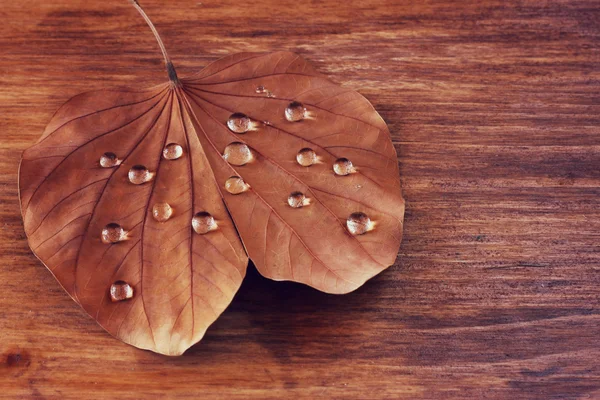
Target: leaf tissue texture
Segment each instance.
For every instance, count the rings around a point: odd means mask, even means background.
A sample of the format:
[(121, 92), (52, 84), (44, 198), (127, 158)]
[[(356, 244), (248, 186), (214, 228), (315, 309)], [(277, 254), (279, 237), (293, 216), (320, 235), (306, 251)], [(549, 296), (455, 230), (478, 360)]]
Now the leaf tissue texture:
[(249, 257), (266, 278), (304, 283), (327, 293), (348, 293), (395, 262), (401, 239), (404, 202), (401, 196), (396, 155), (386, 124), (364, 97), (325, 78), (299, 56), (290, 52), (263, 53), (242, 53), (223, 58), (193, 76), (141, 91), (103, 90), (75, 96), (56, 113), (38, 143), (24, 152), (19, 174), (20, 196), (25, 229), (31, 248), (73, 298), (110, 333), (130, 345), (168, 355), (179, 355), (202, 338), (205, 332), (230, 303), (244, 277)]

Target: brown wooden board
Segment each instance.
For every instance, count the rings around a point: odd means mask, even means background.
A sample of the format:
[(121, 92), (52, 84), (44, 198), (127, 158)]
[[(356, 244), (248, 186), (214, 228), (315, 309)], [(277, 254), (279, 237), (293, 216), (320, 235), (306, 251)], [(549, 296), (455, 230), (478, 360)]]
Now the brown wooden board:
[(287, 50), (299, 53), (332, 79), (367, 96), (388, 124), (398, 155), (406, 209), (404, 239), (396, 264), (348, 296), (328, 295), (302, 285), (267, 281), (252, 267), (233, 302), (200, 343), (177, 359), (135, 349), (112, 338), (75, 304), (28, 248), (20, 215), (17, 192), (17, 168), (22, 151), (35, 142), (59, 105), (78, 93), (110, 86), (153, 85), (166, 80), (160, 53), (148, 28), (127, 1), (111, 0), (98, 2), (57, 0), (40, 2), (2, 2), (0, 37), (0, 399), (284, 398), (529, 399), (600, 399), (600, 4), (595, 1), (336, 1), (143, 1), (144, 7), (160, 31), (180, 76), (187, 76), (220, 57), (237, 52)]

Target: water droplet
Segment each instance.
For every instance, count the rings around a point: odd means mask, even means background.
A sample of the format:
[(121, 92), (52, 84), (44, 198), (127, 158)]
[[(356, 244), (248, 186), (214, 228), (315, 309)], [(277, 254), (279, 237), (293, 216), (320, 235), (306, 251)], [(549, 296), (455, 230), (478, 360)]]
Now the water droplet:
[(106, 168), (111, 168), (120, 165), (121, 161), (122, 160), (119, 160), (116, 154), (111, 152), (105, 152), (100, 158), (100, 163), (101, 167)]
[(133, 298), (134, 292), (133, 287), (127, 283), (123, 281), (116, 281), (111, 285), (110, 290), (110, 294), (112, 302), (117, 302)]
[(288, 198), (288, 203), (290, 207), (294, 208), (298, 208), (302, 207), (307, 204), (307, 200), (304, 194), (301, 192), (296, 191), (291, 193)]
[(255, 92), (259, 94), (266, 94), (267, 97), (272, 98), (276, 97), (273, 93), (263, 86), (261, 85), (256, 88)]
[(299, 164), (306, 167), (310, 166), (314, 164), (318, 161), (316, 153), (312, 149), (308, 148), (302, 148), (297, 154), (296, 159)]
[(223, 156), (226, 161), (233, 165), (237, 166), (241, 166), (246, 164), (254, 158), (250, 149), (245, 143), (237, 142), (233, 142), (226, 146), (224, 150)]
[(153, 175), (145, 166), (141, 165), (135, 165), (129, 170), (128, 177), (130, 182), (137, 185), (142, 184), (151, 180)]
[(170, 143), (164, 148), (163, 153), (163, 157), (168, 160), (175, 160), (180, 158), (183, 154), (183, 147), (176, 143)]
[(195, 232), (199, 234), (205, 234), (216, 229), (217, 229), (217, 224), (212, 215), (207, 212), (203, 211), (195, 214), (192, 220), (192, 226)]
[(103, 243), (107, 244), (116, 243), (125, 240), (127, 236), (127, 232), (118, 224), (114, 223), (108, 223), (103, 229), (101, 233), (101, 239)]
[(267, 91), (267, 97), (270, 98), (274, 98), (276, 97), (274, 93), (273, 95), (273, 93), (269, 91), (268, 93)]
[(225, 189), (231, 194), (237, 195), (243, 192), (247, 191), (250, 186), (240, 177), (236, 176), (232, 176), (226, 180), (225, 185)]
[(354, 167), (351, 161), (346, 158), (340, 158), (335, 161), (335, 162), (333, 166), (333, 171), (334, 169), (335, 174), (343, 176), (349, 175), (355, 171)]
[(372, 227), (372, 223), (369, 217), (365, 213), (359, 212), (353, 212), (348, 218), (346, 224), (349, 232), (354, 235), (361, 235), (369, 231)]
[(295, 122), (303, 120), (306, 116), (306, 109), (302, 103), (295, 101), (290, 103), (285, 110), (285, 116), (287, 120), (291, 122)]
[(234, 113), (228, 118), (227, 125), (230, 130), (236, 133), (245, 133), (249, 131), (252, 127), (252, 122), (249, 117), (242, 113)]
[(164, 222), (168, 220), (171, 216), (173, 211), (172, 207), (167, 203), (156, 203), (153, 207), (152, 212), (154, 219), (160, 222)]

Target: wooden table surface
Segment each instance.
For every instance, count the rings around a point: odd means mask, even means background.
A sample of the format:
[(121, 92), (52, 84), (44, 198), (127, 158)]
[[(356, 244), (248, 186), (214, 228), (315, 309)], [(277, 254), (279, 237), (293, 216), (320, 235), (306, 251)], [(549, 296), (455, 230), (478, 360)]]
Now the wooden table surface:
[(56, 108), (79, 92), (115, 85), (150, 86), (166, 79), (157, 45), (144, 22), (126, 0), (57, 0), (20, 2), (4, 0), (0, 12), (0, 399), (294, 398), (429, 399), (600, 399), (600, 4), (595, 0), (452, 1), (368, 0), (141, 1), (158, 28), (182, 77), (222, 56), (241, 51), (291, 50), (300, 53), (333, 79), (366, 95), (388, 122), (397, 151), (406, 203), (405, 237), (395, 265), (352, 294), (341, 296), (327, 295), (297, 284), (272, 282), (261, 277), (253, 266), (232, 304), (199, 344), (177, 359), (135, 349), (110, 337), (71, 300), (29, 249), (23, 231), (17, 192), (17, 170), (21, 152), (37, 139)]

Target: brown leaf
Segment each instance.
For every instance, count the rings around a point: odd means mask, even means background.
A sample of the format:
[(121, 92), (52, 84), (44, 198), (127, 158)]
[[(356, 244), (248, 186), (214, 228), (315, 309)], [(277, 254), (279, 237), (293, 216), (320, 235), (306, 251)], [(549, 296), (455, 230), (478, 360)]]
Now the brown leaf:
[(132, 345), (170, 355), (178, 355), (201, 339), (209, 325), (224, 311), (241, 284), (249, 256), (263, 275), (276, 280), (294, 280), (330, 293), (346, 293), (358, 287), (394, 262), (401, 239), (404, 203), (401, 197), (396, 156), (386, 125), (368, 101), (354, 91), (340, 87), (318, 73), (298, 55), (286, 52), (260, 54), (244, 53), (222, 58), (191, 78), (179, 80), (163, 48), (172, 82), (144, 91), (99, 91), (75, 96), (56, 113), (39, 142), (24, 153), (20, 171), (20, 197), (25, 229), (31, 248), (73, 298), (111, 334)]

